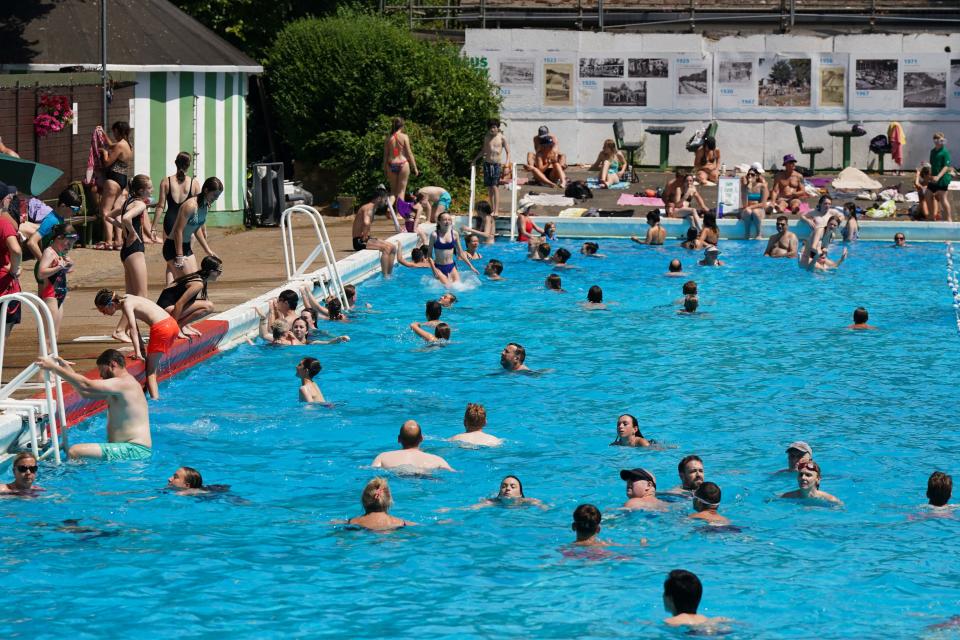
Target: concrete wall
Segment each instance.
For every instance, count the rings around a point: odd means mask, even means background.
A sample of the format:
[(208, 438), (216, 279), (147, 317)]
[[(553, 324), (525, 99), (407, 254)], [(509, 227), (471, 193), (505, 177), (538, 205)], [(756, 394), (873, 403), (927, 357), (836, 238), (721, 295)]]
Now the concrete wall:
[[(469, 56), (482, 49), (577, 52), (624, 51), (671, 53), (704, 52), (824, 52), (889, 55), (895, 57), (913, 53), (960, 57), (960, 33), (947, 35), (931, 34), (849, 35), (826, 38), (775, 34), (725, 38), (713, 40), (694, 34), (623, 34), (525, 29), (467, 29), (464, 51)], [(729, 165), (759, 161), (766, 167), (779, 166), (783, 154), (792, 153), (806, 166), (808, 159), (800, 157), (794, 129), (795, 124), (802, 125), (806, 144), (825, 148), (816, 158), (817, 167), (840, 167), (842, 163), (842, 141), (827, 135), (829, 129), (848, 128), (854, 123), (845, 121), (756, 119), (744, 117), (736, 119), (720, 119), (717, 136), (723, 160)], [(605, 139), (612, 137), (612, 124), (617, 117), (602, 119), (581, 119), (565, 116), (554, 119), (513, 117), (507, 113), (505, 130), (514, 161), (523, 162), (539, 126), (546, 124), (560, 139), (560, 147), (571, 163), (588, 163), (594, 160)], [(901, 119), (907, 138), (904, 167), (911, 169), (928, 158), (933, 132), (943, 130), (947, 135), (949, 149), (955, 139), (960, 142), (960, 121), (909, 120)], [(869, 141), (875, 134), (886, 134), (890, 119), (862, 121), (868, 135), (852, 140), (852, 164), (859, 168), (872, 168), (877, 157), (868, 150)], [(669, 121), (670, 125), (684, 125), (684, 132), (670, 138), (670, 161), (674, 164), (692, 164), (693, 155), (685, 150), (685, 144), (697, 128), (705, 126), (706, 121), (681, 121)], [(645, 127), (668, 122), (661, 120), (624, 118), (627, 141), (641, 139)], [(642, 164), (656, 164), (659, 160), (659, 136), (646, 135)], [(888, 156), (885, 169), (896, 168)], [(960, 154), (959, 146), (953, 154)]]

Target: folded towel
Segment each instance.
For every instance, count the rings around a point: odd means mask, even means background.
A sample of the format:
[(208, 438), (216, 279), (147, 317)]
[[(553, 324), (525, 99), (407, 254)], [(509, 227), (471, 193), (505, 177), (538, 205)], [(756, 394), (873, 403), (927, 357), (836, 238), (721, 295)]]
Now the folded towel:
[(575, 205), (575, 199), (558, 194), (537, 194), (527, 194), (520, 200), (519, 204), (521, 208), (528, 208), (533, 205), (548, 206), (554, 206), (569, 207)]
[(559, 212), (558, 217), (565, 218), (575, 218), (580, 217), (587, 212), (588, 208), (580, 208), (573, 207), (564, 209)]
[(622, 194), (617, 201), (617, 205), (637, 205), (659, 207), (663, 207), (665, 202), (660, 198), (652, 197), (638, 196), (627, 194)]
[[(617, 183), (612, 185), (606, 188), (613, 189), (628, 189), (631, 187), (631, 183), (626, 181), (621, 181)], [(600, 183), (597, 178), (588, 178), (587, 183), (588, 187), (592, 189), (601, 189)]]

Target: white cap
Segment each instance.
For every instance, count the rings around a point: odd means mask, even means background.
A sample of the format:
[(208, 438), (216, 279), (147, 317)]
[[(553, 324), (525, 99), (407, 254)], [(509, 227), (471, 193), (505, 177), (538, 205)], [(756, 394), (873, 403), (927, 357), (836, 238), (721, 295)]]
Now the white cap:
[(750, 168), (754, 169), (758, 172), (762, 174), (764, 173), (763, 165), (759, 162), (755, 162), (750, 165)]

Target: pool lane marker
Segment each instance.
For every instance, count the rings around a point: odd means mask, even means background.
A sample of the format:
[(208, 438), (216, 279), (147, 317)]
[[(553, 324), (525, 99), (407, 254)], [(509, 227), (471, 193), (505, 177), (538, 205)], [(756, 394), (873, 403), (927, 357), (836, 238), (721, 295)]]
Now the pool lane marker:
[(947, 260), (947, 281), (948, 285), (951, 289), (953, 297), (953, 307), (955, 312), (956, 322), (958, 334), (960, 334), (960, 283), (958, 279), (956, 271), (954, 267), (952, 242), (946, 242), (947, 248), (946, 256)]

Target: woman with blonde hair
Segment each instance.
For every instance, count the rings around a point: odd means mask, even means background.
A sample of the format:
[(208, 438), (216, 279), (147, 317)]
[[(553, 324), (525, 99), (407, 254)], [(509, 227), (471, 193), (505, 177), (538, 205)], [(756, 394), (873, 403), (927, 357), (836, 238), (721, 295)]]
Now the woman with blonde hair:
[(393, 505), (392, 495), (386, 478), (376, 477), (368, 482), (361, 496), (361, 501), (365, 511), (364, 515), (352, 518), (348, 522), (348, 524), (376, 531), (392, 530), (415, 524), (399, 518), (389, 515), (388, 511)]
[(608, 188), (620, 182), (625, 174), (627, 168), (625, 155), (617, 147), (614, 139), (606, 139), (603, 144), (603, 148), (598, 156), (596, 161), (590, 169), (599, 170), (598, 181), (601, 188)]

